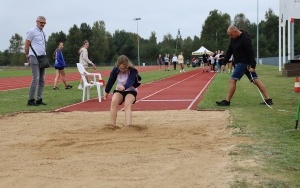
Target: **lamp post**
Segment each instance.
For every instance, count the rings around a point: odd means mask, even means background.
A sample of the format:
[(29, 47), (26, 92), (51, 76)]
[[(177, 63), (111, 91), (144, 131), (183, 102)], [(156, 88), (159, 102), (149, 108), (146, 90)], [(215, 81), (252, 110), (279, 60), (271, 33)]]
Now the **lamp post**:
[(140, 66), (140, 60), (139, 47), (139, 40), (138, 27), (138, 21), (142, 19), (140, 18), (134, 18), (133, 20), (137, 22), (137, 35), (138, 49), (138, 66)]
[(257, 63), (259, 63), (259, 0), (257, 0)]
[(178, 40), (179, 37), (181, 37), (180, 30), (180, 28), (179, 28), (177, 33), (176, 40), (176, 52), (175, 53), (177, 54)]

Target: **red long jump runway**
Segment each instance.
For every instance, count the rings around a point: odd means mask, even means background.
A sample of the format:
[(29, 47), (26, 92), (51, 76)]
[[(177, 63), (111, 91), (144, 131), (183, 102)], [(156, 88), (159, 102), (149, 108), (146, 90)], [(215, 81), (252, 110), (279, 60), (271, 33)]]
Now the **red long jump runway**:
[[(0, 91), (5, 91), (18, 89), (23, 88), (29, 88), (31, 82), (32, 76), (23, 76), (19, 77), (16, 77), (0, 78)], [(78, 81), (78, 84), (81, 78), (80, 74), (75, 72), (76, 73), (67, 73), (66, 71), (66, 78), (68, 82), (71, 81)], [(49, 84), (49, 85), (53, 84), (55, 76), (55, 74), (47, 74), (47, 69), (46, 71), (45, 80), (45, 84)], [(146, 66), (144, 67), (140, 66), (142, 67), (137, 67), (139, 71), (140, 72), (144, 72), (153, 70), (158, 69), (157, 66)], [(100, 70), (102, 71), (96, 70), (90, 71), (95, 73), (100, 72), (102, 76), (102, 77), (109, 76), (111, 70)], [(61, 78), (58, 81), (58, 83), (62, 83)]]
[[(203, 73), (200, 68), (195, 70), (191, 71), (164, 79), (146, 84), (142, 84), (138, 89), (138, 94), (136, 103), (132, 106), (132, 110), (137, 111), (165, 110), (175, 110), (188, 109), (195, 110), (199, 102), (202, 98), (208, 86), (212, 80), (216, 73)], [(62, 108), (55, 110), (56, 111), (64, 112), (75, 111), (109, 111), (111, 99), (111, 93), (107, 100), (99, 103), (97, 98), (75, 104)], [(123, 105), (120, 105), (119, 110), (123, 110)]]

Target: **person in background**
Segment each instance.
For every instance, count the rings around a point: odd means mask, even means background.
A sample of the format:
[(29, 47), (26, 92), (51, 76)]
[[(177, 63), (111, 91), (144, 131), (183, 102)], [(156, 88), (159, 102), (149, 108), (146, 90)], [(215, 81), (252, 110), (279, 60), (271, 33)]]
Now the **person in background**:
[(163, 60), (160, 53), (157, 59), (157, 63), (159, 67), (159, 72), (161, 69), (161, 67), (163, 63)]
[[(46, 38), (43, 29), (46, 23), (46, 18), (43, 16), (38, 16), (36, 20), (36, 27), (35, 27), (31, 29), (26, 33), (26, 37), (24, 50), (26, 57), (27, 61), (29, 64), (31, 68), (32, 72), (32, 79), (29, 90), (29, 98), (27, 104), (29, 106), (34, 106), (45, 105), (47, 104), (43, 102), (42, 96), (43, 97), (44, 86), (45, 82), (45, 68), (41, 68), (40, 69), (38, 60), (34, 53), (32, 49), (36, 52), (37, 56), (46, 55)], [(37, 95), (37, 99), (35, 102), (35, 96), (36, 88), (38, 86)]]
[(65, 75), (65, 71), (64, 69), (66, 65), (64, 59), (62, 51), (63, 47), (63, 42), (59, 42), (58, 48), (55, 51), (53, 55), (55, 60), (54, 67), (56, 71), (56, 75), (54, 81), (54, 85), (53, 90), (59, 90), (59, 88), (57, 86), (57, 82), (60, 76), (62, 77), (62, 80), (65, 86), (65, 89), (70, 89), (74, 86), (68, 85), (67, 86)]
[(184, 67), (184, 58), (183, 53), (182, 51), (178, 57), (178, 62), (180, 66), (181, 70), (180, 68), (180, 73), (181, 73), (185, 72)]
[(105, 86), (104, 100), (106, 100), (111, 89), (117, 80), (116, 88), (113, 92), (112, 100), (111, 102), (110, 111), (111, 121), (112, 125), (116, 125), (118, 106), (124, 103), (125, 115), (125, 125), (127, 126), (132, 125), (132, 115), (131, 106), (135, 103), (137, 94), (137, 89), (135, 85), (135, 81), (137, 76), (138, 71), (130, 61), (128, 57), (124, 55), (118, 56), (117, 62), (115, 66), (112, 70), (109, 77), (106, 87)]
[(224, 51), (221, 51), (218, 58), (219, 68), (220, 66), (220, 71), (221, 73), (225, 73), (226, 67), (222, 66), (224, 67), (221, 68), (223, 62), (224, 56), (225, 58)]
[(215, 62), (214, 53), (212, 53), (212, 56), (211, 54), (209, 58), (210, 62), (210, 69), (211, 71), (209, 72), (216, 72), (215, 66)]
[(169, 62), (170, 60), (168, 55), (166, 52), (164, 59), (165, 67), (165, 71), (169, 71)]
[(210, 67), (209, 66), (208, 62), (209, 56), (206, 51), (207, 50), (205, 50), (202, 56), (203, 66), (204, 64), (203, 71), (204, 72), (209, 72)]
[(234, 59), (232, 54), (228, 62), (228, 73), (231, 73), (234, 65)]
[(176, 70), (176, 66), (178, 62), (178, 59), (176, 54), (174, 52), (173, 58), (172, 56), (172, 61), (174, 70)]
[[(80, 53), (79, 59), (79, 63), (80, 63), (85, 67), (83, 68), (87, 69), (89, 64), (95, 69), (96, 68), (94, 63), (90, 60), (89, 61), (88, 54), (88, 50), (87, 50), (89, 46), (89, 43), (86, 39), (83, 43), (83, 45), (79, 50), (79, 55)], [(83, 89), (82, 84), (82, 79), (81, 79), (79, 84), (78, 89), (81, 90)]]
[(259, 104), (266, 105), (264, 104), (272, 105), (273, 102), (268, 93), (267, 90), (263, 84), (258, 78), (256, 71), (255, 72), (256, 64), (255, 55), (253, 49), (252, 42), (249, 35), (246, 31), (239, 30), (236, 26), (231, 26), (227, 29), (227, 33), (231, 39), (225, 58), (224, 58), (222, 67), (226, 66), (226, 64), (229, 60), (232, 54), (235, 62), (235, 68), (230, 78), (228, 91), (226, 99), (221, 101), (216, 101), (217, 106), (230, 106), (231, 100), (235, 92), (236, 88), (236, 82), (241, 79), (244, 74), (248, 77), (249, 81), (255, 84), (263, 95), (265, 98), (263, 102)]

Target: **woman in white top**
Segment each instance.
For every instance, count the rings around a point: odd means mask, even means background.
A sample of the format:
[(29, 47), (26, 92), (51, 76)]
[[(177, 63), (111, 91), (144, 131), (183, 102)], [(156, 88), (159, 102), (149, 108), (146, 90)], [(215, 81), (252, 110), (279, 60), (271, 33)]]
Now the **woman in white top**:
[[(80, 53), (79, 59), (79, 63), (81, 63), (84, 67), (86, 69), (88, 68), (88, 64), (91, 64), (95, 70), (95, 66), (94, 64), (90, 59), (89, 61), (88, 54), (87, 48), (89, 47), (89, 43), (86, 39), (83, 43), (83, 45), (79, 50), (79, 55)], [(82, 84), (82, 79), (81, 79), (79, 84), (78, 89), (82, 90), (83, 89)]]
[(183, 53), (182, 51), (178, 57), (178, 62), (180, 66), (181, 69), (180, 72), (181, 73), (185, 72), (184, 67), (184, 58)]

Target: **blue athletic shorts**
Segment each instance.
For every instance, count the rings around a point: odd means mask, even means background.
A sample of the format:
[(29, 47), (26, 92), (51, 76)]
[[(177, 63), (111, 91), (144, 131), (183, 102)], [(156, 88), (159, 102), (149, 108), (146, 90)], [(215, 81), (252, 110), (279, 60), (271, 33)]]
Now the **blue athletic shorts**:
[[(256, 79), (258, 79), (258, 77), (255, 71), (251, 73), (250, 73), (248, 69), (249, 65), (242, 63), (237, 63), (235, 66), (234, 70), (231, 76), (232, 79), (236, 80), (240, 80), (243, 76), (245, 74), (252, 83), (252, 78), (253, 77), (254, 81)], [(252, 77), (250, 76), (252, 75)]]

